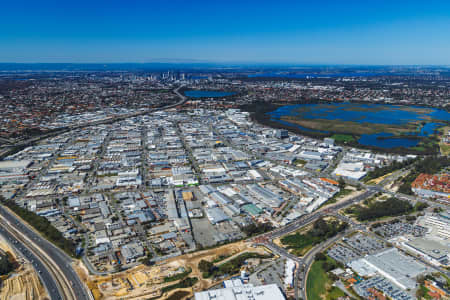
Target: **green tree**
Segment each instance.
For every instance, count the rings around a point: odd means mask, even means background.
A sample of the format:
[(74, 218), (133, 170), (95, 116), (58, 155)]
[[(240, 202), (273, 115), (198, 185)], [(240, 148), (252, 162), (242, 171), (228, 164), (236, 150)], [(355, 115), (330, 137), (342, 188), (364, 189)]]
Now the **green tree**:
[(14, 268), (13, 264), (9, 259), (7, 255), (0, 255), (0, 275), (5, 275), (12, 271)]
[(199, 270), (203, 272), (209, 273), (212, 269), (214, 266), (215, 265), (211, 262), (205, 260), (201, 260), (198, 265)]
[(430, 206), (427, 203), (423, 202), (417, 202), (414, 207), (415, 210), (418, 211), (422, 211)]
[(341, 189), (345, 188), (346, 184), (345, 179), (344, 181), (343, 177), (339, 177), (338, 184), (339, 182), (339, 188)]
[(327, 258), (325, 254), (321, 252), (317, 253), (315, 256), (315, 260), (321, 261), (325, 261)]

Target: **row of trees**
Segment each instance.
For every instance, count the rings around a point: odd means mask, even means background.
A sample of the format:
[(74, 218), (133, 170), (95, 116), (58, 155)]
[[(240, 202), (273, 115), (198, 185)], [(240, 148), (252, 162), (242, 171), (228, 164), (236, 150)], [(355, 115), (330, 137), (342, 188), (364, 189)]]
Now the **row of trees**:
[(256, 224), (254, 223), (250, 223), (250, 224), (241, 228), (242, 230), (246, 235), (247, 236), (253, 236), (265, 233), (273, 230), (275, 228), (269, 223), (260, 223)]
[(417, 162), (414, 167), (415, 171), (422, 173), (433, 174), (438, 172), (442, 169), (445, 168), (450, 167), (450, 157), (446, 156), (429, 156)]
[(404, 168), (409, 165), (415, 162), (415, 160), (411, 159), (400, 162), (394, 161), (391, 165), (380, 167), (375, 168), (373, 171), (368, 172), (365, 178), (364, 178), (366, 182), (376, 178), (378, 178), (385, 175), (393, 172), (400, 169)]
[(2, 202), (13, 211), (21, 218), (26, 221), (38, 231), (46, 238), (64, 251), (71, 256), (75, 256), (76, 247), (73, 241), (65, 238), (62, 233), (58, 230), (44, 217), (38, 215), (26, 209), (19, 206), (13, 201), (8, 200)]
[(268, 256), (263, 255), (256, 253), (246, 252), (216, 267), (212, 262), (205, 260), (201, 260), (198, 266), (199, 270), (203, 273), (203, 277), (206, 278), (219, 276), (227, 274), (230, 275), (237, 273), (241, 270), (240, 269), (247, 259), (254, 258), (268, 258)]
[(328, 272), (342, 266), (332, 259), (328, 258), (324, 253), (320, 252), (315, 255), (315, 260), (318, 261), (322, 261), (322, 269), (326, 272)]
[(10, 260), (9, 256), (6, 253), (5, 255), (1, 254), (0, 255), (0, 275), (5, 275), (9, 273), (14, 270), (14, 266), (15, 266), (14, 262)]
[(413, 206), (406, 200), (402, 200), (392, 197), (384, 201), (370, 201), (366, 206), (356, 205), (349, 208), (345, 211), (348, 213), (356, 216), (359, 221), (369, 221), (388, 216), (396, 216), (405, 214), (410, 212), (413, 210)]
[(344, 222), (340, 222), (339, 220), (330, 220), (326, 221), (324, 218), (320, 218), (314, 222), (312, 228), (307, 232), (303, 234), (297, 232), (293, 234), (285, 236), (280, 240), (283, 244), (288, 246), (288, 248), (297, 250), (299, 251), (309, 246), (318, 244), (320, 242), (335, 236), (340, 232), (344, 231), (348, 226), (348, 224)]
[(184, 271), (181, 273), (176, 274), (171, 276), (168, 276), (164, 277), (164, 282), (170, 282), (180, 280), (188, 276), (192, 271), (191, 267), (190, 269), (189, 267), (188, 269)]
[(196, 277), (188, 277), (184, 279), (175, 284), (167, 286), (162, 288), (162, 293), (165, 293), (172, 290), (177, 289), (186, 288), (194, 286), (198, 281), (198, 278)]

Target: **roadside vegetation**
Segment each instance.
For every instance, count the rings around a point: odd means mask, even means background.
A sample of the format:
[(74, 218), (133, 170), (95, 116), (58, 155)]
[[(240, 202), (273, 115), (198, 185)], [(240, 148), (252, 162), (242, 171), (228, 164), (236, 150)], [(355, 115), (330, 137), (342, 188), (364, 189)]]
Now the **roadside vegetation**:
[(148, 251), (146, 256), (140, 259), (139, 262), (148, 266), (151, 266), (153, 263), (151, 259), (152, 259), (153, 255), (150, 251)]
[(367, 173), (367, 175), (363, 178), (366, 183), (371, 180), (384, 176), (397, 170), (402, 169), (410, 165), (416, 161), (417, 160), (411, 159), (401, 162), (394, 161), (393, 163), (387, 166), (382, 167), (378, 167), (371, 171)]
[(166, 298), (166, 300), (176, 300), (183, 299), (189, 295), (190, 295), (190, 292), (184, 291), (177, 291), (173, 293), (173, 294)]
[(352, 206), (346, 209), (345, 212), (355, 217), (359, 221), (370, 221), (385, 217), (390, 217), (402, 215), (407, 214), (413, 212), (413, 206), (409, 202), (405, 200), (401, 200), (394, 197), (389, 198), (381, 201), (376, 199), (378, 198), (373, 196), (373, 198), (366, 200), (363, 205), (359, 204)]
[(262, 259), (271, 257), (267, 255), (263, 255), (256, 253), (245, 252), (236, 257), (221, 264), (217, 266), (212, 262), (205, 260), (201, 260), (198, 265), (199, 270), (202, 272), (203, 279), (204, 278), (216, 277), (226, 275), (232, 275), (238, 273), (244, 264), (247, 259), (254, 258), (260, 258)]
[(313, 264), (311, 266), (310, 270), (308, 274), (306, 286), (307, 298), (310, 300), (326, 300), (337, 299), (340, 297), (345, 296), (345, 293), (337, 287), (331, 286), (334, 280), (333, 275), (328, 273), (330, 271), (338, 267), (337, 262), (322, 253), (318, 253)]
[(331, 198), (325, 202), (319, 207), (322, 207), (327, 206), (327, 205), (336, 203), (338, 200), (339, 199), (344, 197), (347, 196), (353, 192), (355, 191), (352, 189), (344, 188), (340, 188), (342, 189)]
[(241, 228), (244, 233), (249, 237), (254, 236), (268, 232), (273, 230), (275, 228), (269, 223), (261, 223), (255, 224), (257, 223), (252, 223), (248, 225)]
[(13, 201), (7, 201), (5, 200), (1, 202), (8, 207), (22, 219), (29, 223), (33, 227), (39, 232), (47, 239), (54, 244), (63, 250), (71, 256), (75, 256), (76, 247), (73, 241), (65, 238), (62, 233), (55, 228), (46, 218), (38, 215), (26, 209), (19, 206)]
[(164, 287), (161, 290), (162, 293), (165, 293), (170, 291), (176, 289), (186, 288), (194, 286), (198, 281), (198, 278), (196, 277), (188, 277), (184, 279), (175, 284)]
[(192, 271), (191, 267), (190, 269), (189, 267), (188, 269), (184, 271), (181, 273), (176, 274), (172, 276), (168, 276), (164, 277), (164, 282), (170, 282), (179, 280), (183, 279), (189, 275)]
[(212, 261), (214, 264), (224, 260), (231, 256), (231, 254), (229, 255), (220, 255), (218, 256)]
[(11, 258), (8, 254), (2, 255), (4, 254), (0, 254), (0, 275), (5, 275), (13, 271), (15, 267), (15, 263), (14, 263)]
[(331, 220), (325, 220), (324, 218), (320, 218), (313, 223), (312, 228), (305, 233), (301, 233), (297, 232), (296, 233), (287, 235), (281, 238), (281, 243), (295, 255), (302, 256), (315, 245), (319, 243), (335, 236), (340, 232), (344, 231), (348, 226), (348, 224), (335, 219)]

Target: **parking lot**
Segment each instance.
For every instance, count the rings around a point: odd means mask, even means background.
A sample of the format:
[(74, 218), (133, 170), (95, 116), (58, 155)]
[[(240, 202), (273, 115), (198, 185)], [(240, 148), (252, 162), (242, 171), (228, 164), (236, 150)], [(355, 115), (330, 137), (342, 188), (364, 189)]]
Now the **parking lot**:
[(196, 242), (203, 246), (203, 247), (207, 247), (214, 246), (216, 243), (215, 237), (214, 235), (215, 231), (213, 227), (207, 218), (202, 218), (198, 219), (191, 219), (191, 221)]
[(337, 244), (333, 246), (326, 252), (332, 258), (340, 262), (345, 264), (350, 261), (359, 257), (361, 256), (355, 251), (348, 247), (346, 247), (340, 244)]
[(281, 258), (280, 258), (266, 266), (262, 266), (261, 269), (253, 273), (250, 277), (250, 283), (257, 285), (266, 284), (277, 284), (280, 289), (284, 290), (284, 286), (283, 281), (284, 271), (286, 260)]
[(357, 234), (351, 236), (344, 239), (343, 240), (345, 243), (357, 251), (360, 255), (367, 254), (371, 254), (379, 251), (385, 248), (386, 246), (384, 242), (378, 239), (361, 233), (357, 233)]
[(427, 231), (427, 228), (418, 225), (414, 225), (406, 222), (399, 222), (391, 224), (385, 224), (372, 230), (376, 233), (385, 238), (390, 238), (402, 235), (412, 235), (418, 237), (424, 236)]

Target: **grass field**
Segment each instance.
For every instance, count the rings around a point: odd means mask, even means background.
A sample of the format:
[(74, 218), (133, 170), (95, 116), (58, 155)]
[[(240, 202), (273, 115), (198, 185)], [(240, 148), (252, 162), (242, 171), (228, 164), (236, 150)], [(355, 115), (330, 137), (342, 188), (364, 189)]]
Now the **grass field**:
[[(336, 299), (346, 294), (338, 288), (331, 286), (332, 283), (322, 266), (325, 261), (315, 261), (312, 265), (307, 278), (307, 294), (308, 300), (313, 300)], [(327, 257), (327, 262), (332, 262), (331, 258)]]
[(281, 241), (283, 245), (290, 245), (292, 248), (292, 254), (302, 257), (303, 256), (318, 242), (318, 238), (311, 237), (305, 234), (295, 233), (295, 234), (283, 237)]
[(323, 261), (315, 261), (312, 265), (307, 278), (307, 295), (309, 300), (323, 300), (321, 296), (324, 292), (328, 281), (328, 277), (322, 267)]
[(345, 296), (345, 293), (340, 289), (336, 287), (332, 287), (331, 290), (327, 291), (326, 298), (328, 300), (334, 300), (339, 298), (340, 297)]
[(416, 151), (420, 151), (422, 152), (426, 150), (426, 148), (422, 146), (417, 146), (409, 148)]
[(448, 155), (446, 156), (450, 155), (450, 145), (447, 145), (442, 143), (440, 144), (441, 154), (444, 155)]
[(327, 217), (325, 218), (320, 218), (311, 225), (305, 227), (294, 233), (283, 236), (280, 240), (283, 247), (293, 254), (298, 256), (302, 256), (306, 254), (310, 249), (319, 243), (328, 239), (334, 236), (340, 232), (346, 229), (348, 224), (339, 220), (334, 217)]
[(318, 130), (332, 133), (343, 134), (354, 134), (358, 135), (365, 134), (374, 134), (382, 132), (389, 133), (396, 135), (407, 134), (407, 133), (416, 131), (420, 122), (411, 122), (401, 125), (389, 124), (360, 122), (339, 120), (332, 120), (319, 118), (315, 119), (303, 119), (297, 116), (284, 116), (279, 119), (284, 121), (314, 130)]
[(352, 135), (340, 134), (334, 134), (331, 138), (338, 142), (352, 142), (356, 141), (354, 137)]

